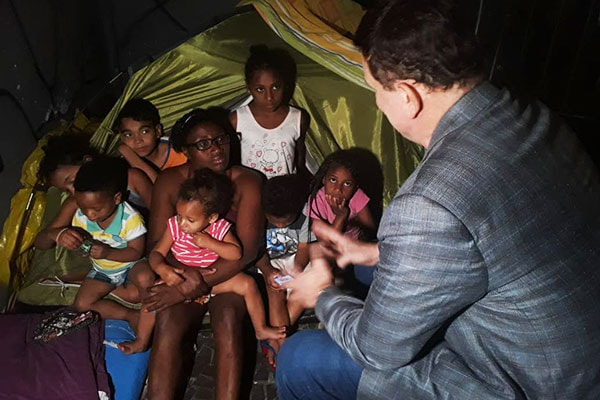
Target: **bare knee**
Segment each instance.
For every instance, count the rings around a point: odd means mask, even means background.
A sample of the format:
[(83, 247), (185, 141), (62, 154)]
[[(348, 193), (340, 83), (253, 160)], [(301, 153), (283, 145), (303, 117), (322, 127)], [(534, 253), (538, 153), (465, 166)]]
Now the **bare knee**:
[[(150, 287), (154, 284), (156, 280), (156, 276), (149, 266), (147, 262), (140, 262), (133, 268), (130, 274), (130, 278), (133, 283), (139, 288), (144, 289)], [(142, 291), (140, 291), (140, 295), (144, 296), (143, 295)]]
[[(246, 308), (242, 297), (234, 294), (223, 294), (216, 297), (220, 297), (218, 304), (213, 303), (211, 309), (211, 323), (216, 339), (227, 338), (231, 340), (242, 333), (243, 323), (246, 313)], [(210, 301), (211, 303), (218, 299), (216, 298)]]
[(77, 295), (72, 306), (78, 311), (86, 311), (91, 309), (92, 305), (94, 302), (89, 298), (85, 296), (81, 296)]
[(175, 305), (157, 313), (154, 328), (154, 341), (163, 344), (179, 346), (183, 341), (195, 341), (195, 334), (194, 326), (200, 325), (194, 321), (197, 318), (202, 321), (203, 312), (199, 313), (195, 312), (190, 313), (188, 309), (183, 305)]

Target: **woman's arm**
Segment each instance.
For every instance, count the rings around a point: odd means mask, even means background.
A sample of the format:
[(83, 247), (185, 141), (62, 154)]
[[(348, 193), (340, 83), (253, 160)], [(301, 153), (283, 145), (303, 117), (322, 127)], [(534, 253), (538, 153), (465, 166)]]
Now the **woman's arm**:
[(141, 158), (128, 146), (122, 143), (118, 148), (119, 153), (123, 156), (130, 166), (130, 167), (139, 169), (146, 174), (152, 183), (154, 183), (158, 175), (157, 171)]
[(158, 177), (152, 191), (152, 202), (155, 206), (151, 210), (148, 223), (147, 246), (148, 249), (153, 249), (164, 233), (167, 227), (167, 222), (169, 218), (176, 214), (175, 206), (176, 202), (176, 195), (179, 189), (180, 184), (184, 179), (184, 175), (179, 166), (174, 168), (170, 168), (159, 173)]
[(128, 173), (128, 186), (140, 196), (148, 208), (151, 209), (152, 199), (152, 195), (153, 185), (150, 179), (144, 172), (139, 169), (135, 168), (129, 168)]
[(238, 209), (237, 218), (235, 222), (237, 229), (237, 235), (240, 241), (242, 249), (242, 257), (236, 261), (230, 261), (222, 259), (217, 260), (211, 267), (215, 269), (215, 273), (210, 275), (205, 275), (204, 278), (209, 285), (213, 286), (226, 280), (243, 270), (250, 264), (255, 261), (259, 254), (259, 245), (261, 236), (264, 235), (264, 228), (265, 220), (261, 205), (261, 197), (262, 179), (256, 172), (241, 168), (237, 171), (232, 171), (232, 174), (238, 173), (236, 177), (232, 177), (236, 193), (239, 197), (237, 211)]
[(222, 258), (226, 260), (239, 260), (242, 256), (242, 251), (240, 245), (235, 236), (230, 230), (223, 239), (222, 241), (214, 238), (205, 232), (201, 232), (195, 235), (194, 236), (194, 241), (197, 246), (206, 248), (213, 251)]
[[(58, 214), (50, 224), (38, 233), (34, 242), (35, 247), (42, 250), (49, 249), (58, 244), (62, 247), (72, 250), (77, 249), (81, 244), (83, 239), (76, 229), (70, 229), (73, 217), (78, 208), (74, 198), (70, 196), (62, 204)], [(59, 242), (57, 244), (57, 237), (60, 233)]]

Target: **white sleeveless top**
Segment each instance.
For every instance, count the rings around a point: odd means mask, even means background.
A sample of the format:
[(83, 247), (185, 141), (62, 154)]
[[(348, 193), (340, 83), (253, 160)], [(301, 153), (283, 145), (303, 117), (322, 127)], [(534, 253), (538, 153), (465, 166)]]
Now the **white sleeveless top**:
[(267, 178), (295, 173), (295, 165), (294, 160), (296, 141), (300, 138), (301, 113), (299, 109), (290, 106), (288, 114), (282, 123), (274, 129), (267, 129), (261, 126), (255, 119), (248, 105), (236, 108), (237, 118), (237, 131), (241, 133), (241, 159), (242, 165), (255, 169), (265, 174)]

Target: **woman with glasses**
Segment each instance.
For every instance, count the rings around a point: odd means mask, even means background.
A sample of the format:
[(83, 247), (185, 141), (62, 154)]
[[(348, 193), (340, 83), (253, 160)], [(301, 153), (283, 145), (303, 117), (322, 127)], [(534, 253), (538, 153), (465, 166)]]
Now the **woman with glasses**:
[(243, 167), (230, 165), (230, 144), (235, 135), (227, 119), (227, 115), (218, 110), (205, 110), (197, 109), (183, 116), (172, 129), (171, 139), (175, 150), (183, 152), (188, 158), (187, 164), (161, 171), (154, 185), (148, 235), (148, 248), (153, 248), (163, 233), (169, 218), (176, 214), (175, 206), (180, 185), (200, 168), (208, 168), (215, 172), (225, 174), (231, 179), (234, 189), (233, 204), (226, 218), (236, 225), (236, 231), (244, 252), (238, 261), (216, 260), (208, 272), (184, 267), (172, 257), (166, 258), (170, 265), (180, 268), (184, 282), (177, 286), (158, 285), (152, 288), (150, 295), (143, 301), (148, 312), (157, 311), (157, 316), (149, 372), (149, 397), (153, 399), (169, 399), (183, 395), (186, 386), (182, 382), (187, 368), (191, 367), (194, 357), (193, 345), (204, 315), (209, 309), (216, 346), (216, 399), (235, 399), (239, 397), (243, 352), (242, 324), (247, 311), (242, 296), (228, 293), (214, 297), (206, 305), (194, 301), (210, 293), (210, 287), (225, 281), (244, 269), (257, 258), (260, 238), (264, 231), (264, 217), (260, 205), (262, 178), (258, 173)]

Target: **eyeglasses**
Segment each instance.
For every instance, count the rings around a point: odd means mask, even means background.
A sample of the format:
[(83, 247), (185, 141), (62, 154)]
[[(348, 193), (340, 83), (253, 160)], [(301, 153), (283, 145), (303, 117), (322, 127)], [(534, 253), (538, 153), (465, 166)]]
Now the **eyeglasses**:
[(224, 134), (211, 139), (202, 139), (194, 143), (186, 144), (185, 147), (195, 147), (198, 151), (203, 151), (207, 150), (212, 147), (213, 144), (220, 145), (229, 144), (231, 141), (231, 136), (228, 134)]

